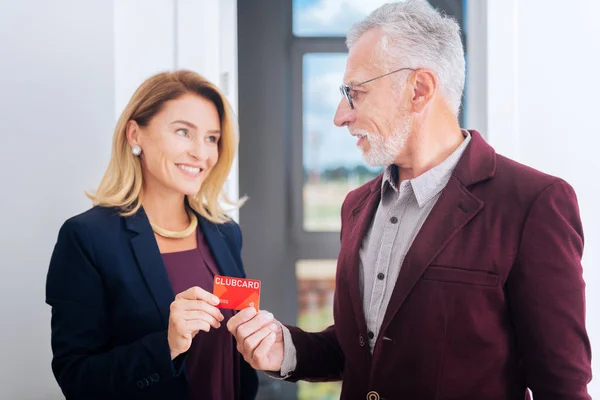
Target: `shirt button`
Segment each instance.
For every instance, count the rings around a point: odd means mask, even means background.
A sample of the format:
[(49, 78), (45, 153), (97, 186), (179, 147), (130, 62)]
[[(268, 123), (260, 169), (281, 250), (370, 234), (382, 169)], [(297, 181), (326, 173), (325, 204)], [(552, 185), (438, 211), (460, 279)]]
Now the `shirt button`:
[(374, 337), (374, 333), (371, 331), (369, 331), (368, 334), (369, 339), (373, 339)]
[(396, 224), (398, 222), (398, 218), (396, 217), (392, 217), (391, 216), (390, 221), (392, 224)]
[(383, 280), (385, 277), (386, 276), (382, 273), (378, 273), (377, 276), (377, 277), (379, 280)]
[(359, 335), (359, 345), (362, 347), (364, 347), (365, 343), (364, 344), (364, 339), (362, 335)]

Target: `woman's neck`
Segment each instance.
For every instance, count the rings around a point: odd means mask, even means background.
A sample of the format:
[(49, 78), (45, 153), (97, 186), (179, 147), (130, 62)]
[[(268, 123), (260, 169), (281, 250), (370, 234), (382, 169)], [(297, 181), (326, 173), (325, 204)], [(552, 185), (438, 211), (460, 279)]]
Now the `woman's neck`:
[(161, 228), (172, 231), (179, 231), (183, 230), (189, 226), (190, 221), (185, 202), (185, 195), (175, 193), (162, 193), (157, 190), (150, 190), (144, 187), (142, 202), (143, 208), (151, 222)]

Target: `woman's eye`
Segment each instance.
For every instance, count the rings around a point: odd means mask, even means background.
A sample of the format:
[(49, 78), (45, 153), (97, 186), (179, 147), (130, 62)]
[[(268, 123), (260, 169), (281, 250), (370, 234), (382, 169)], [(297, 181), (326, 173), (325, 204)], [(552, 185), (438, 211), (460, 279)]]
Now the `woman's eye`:
[(216, 136), (209, 136), (208, 138), (207, 136), (207, 141), (210, 143), (218, 143), (219, 138)]
[(181, 128), (181, 129), (176, 130), (176, 134), (177, 134), (184, 137), (188, 135), (188, 130), (186, 129)]

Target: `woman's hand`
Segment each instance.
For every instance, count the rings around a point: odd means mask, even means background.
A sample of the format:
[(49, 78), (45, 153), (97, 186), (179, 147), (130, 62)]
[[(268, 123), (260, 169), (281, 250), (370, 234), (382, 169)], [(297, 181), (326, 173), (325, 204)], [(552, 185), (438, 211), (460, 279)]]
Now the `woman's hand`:
[(183, 292), (179, 293), (171, 304), (168, 331), (168, 341), (172, 359), (189, 350), (193, 339), (200, 330), (208, 332), (212, 327), (216, 329), (220, 327), (220, 323), (224, 318), (219, 309), (215, 307), (220, 301), (217, 297), (199, 287), (193, 287)]

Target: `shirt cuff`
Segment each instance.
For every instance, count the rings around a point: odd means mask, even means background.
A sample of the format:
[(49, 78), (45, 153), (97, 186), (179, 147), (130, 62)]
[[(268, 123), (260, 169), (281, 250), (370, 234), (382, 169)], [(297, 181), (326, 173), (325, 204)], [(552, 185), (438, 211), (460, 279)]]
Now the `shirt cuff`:
[(281, 380), (289, 377), (291, 373), (295, 371), (297, 364), (297, 358), (296, 349), (293, 342), (289, 329), (282, 324), (280, 324), (283, 333), (284, 347), (284, 355), (280, 371), (278, 372), (266, 372), (266, 374), (272, 378)]

